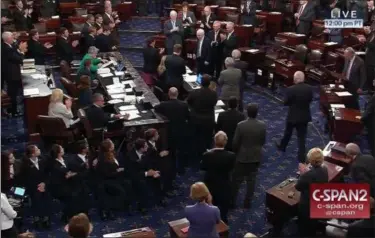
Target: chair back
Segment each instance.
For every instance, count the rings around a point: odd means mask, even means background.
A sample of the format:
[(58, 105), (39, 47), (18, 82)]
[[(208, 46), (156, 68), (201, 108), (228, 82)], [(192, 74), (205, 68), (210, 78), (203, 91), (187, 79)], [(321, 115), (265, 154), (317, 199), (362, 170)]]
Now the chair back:
[(315, 49), (317, 50), (313, 50), (309, 53), (308, 58), (309, 65), (310, 64), (315, 66), (319, 66), (320, 65), (322, 61), (323, 53), (319, 50)]
[(240, 15), (237, 13), (227, 13), (226, 16), (226, 21), (229, 21), (235, 23), (233, 24), (238, 24), (240, 19)]
[(87, 9), (81, 8), (76, 8), (74, 9), (75, 13), (76, 16), (80, 16), (87, 15), (88, 14)]
[(43, 23), (35, 23), (33, 24), (35, 29), (37, 30), (39, 34), (42, 34), (47, 33), (47, 27), (45, 22), (41, 22)]
[(81, 109), (78, 110), (77, 115), (80, 119), (80, 121), (82, 124), (84, 128), (86, 137), (89, 141), (93, 136), (93, 130), (89, 121), (87, 118), (85, 110), (81, 108)]
[(217, 5), (220, 7), (225, 7), (227, 4), (226, 0), (217, 0), (216, 2), (216, 6)]
[(60, 80), (64, 87), (67, 91), (68, 95), (73, 98), (77, 98), (79, 95), (79, 90), (77, 88), (76, 84), (74, 82), (70, 81), (64, 77), (60, 77), (62, 78)]
[(62, 118), (55, 117), (42, 115), (38, 115), (37, 121), (40, 131), (42, 137), (50, 137), (61, 138), (66, 130), (67, 130), (66, 126)]
[(294, 54), (294, 58), (299, 61), (303, 63), (305, 63), (307, 58), (308, 50), (307, 46), (303, 44), (296, 46), (296, 50)]

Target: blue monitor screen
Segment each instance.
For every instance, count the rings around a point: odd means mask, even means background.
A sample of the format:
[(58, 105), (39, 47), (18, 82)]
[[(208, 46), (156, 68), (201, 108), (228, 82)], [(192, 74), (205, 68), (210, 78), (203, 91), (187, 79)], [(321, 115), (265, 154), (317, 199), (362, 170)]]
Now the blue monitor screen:
[(198, 76), (197, 74), (197, 78), (196, 82), (201, 85), (202, 76), (200, 73)]
[(15, 195), (24, 196), (25, 192), (25, 189), (24, 188), (16, 187), (14, 193)]

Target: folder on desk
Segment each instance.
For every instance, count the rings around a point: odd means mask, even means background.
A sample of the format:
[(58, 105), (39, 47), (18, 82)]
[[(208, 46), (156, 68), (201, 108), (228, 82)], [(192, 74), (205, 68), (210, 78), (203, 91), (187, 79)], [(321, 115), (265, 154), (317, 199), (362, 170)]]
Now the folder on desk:
[(331, 148), (331, 151), (342, 154), (346, 154), (346, 151), (344, 146), (341, 145), (343, 144), (337, 143)]
[(103, 74), (110, 73), (110, 69), (108, 68), (99, 68), (97, 71), (98, 74)]
[(111, 96), (111, 98), (116, 99), (121, 99), (125, 98), (125, 94), (114, 94), (109, 96)]
[(340, 97), (352, 96), (352, 94), (346, 91), (342, 92), (335, 92), (336, 95)]
[(24, 91), (24, 96), (26, 96), (39, 95), (40, 93), (40, 92), (38, 88), (29, 88), (31, 89), (26, 89), (22, 90)]

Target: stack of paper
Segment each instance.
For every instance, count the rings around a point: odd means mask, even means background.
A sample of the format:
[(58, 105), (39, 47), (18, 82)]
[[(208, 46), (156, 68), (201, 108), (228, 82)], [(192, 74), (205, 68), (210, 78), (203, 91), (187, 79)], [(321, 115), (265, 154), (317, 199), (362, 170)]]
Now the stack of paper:
[(120, 111), (121, 116), (122, 115), (126, 115), (127, 114), (129, 115), (128, 120), (132, 120), (134, 119), (141, 118), (140, 114), (139, 116), (139, 111), (137, 110), (129, 110), (127, 111)]
[(24, 69), (26, 70), (21, 70), (21, 74), (31, 74), (36, 72), (36, 69)]
[[(334, 84), (329, 84), (329, 87), (332, 88), (336, 87), (336, 85)], [(339, 88), (344, 89), (344, 85), (338, 85)]]
[(345, 108), (345, 105), (343, 104), (330, 104), (330, 105), (332, 109), (335, 109), (338, 108), (336, 109), (341, 108)]
[(137, 109), (135, 105), (124, 105), (126, 106), (121, 106), (119, 107), (120, 111), (126, 111), (133, 110), (137, 110)]
[(47, 76), (42, 74), (33, 74), (30, 76), (34, 79), (47, 79)]
[(124, 89), (122, 88), (111, 88), (113, 89), (108, 89), (108, 94), (113, 95), (113, 94), (117, 94), (124, 93)]
[(250, 50), (246, 50), (246, 52), (253, 53), (257, 52), (260, 50), (258, 49), (248, 49)]
[(120, 83), (121, 84), (114, 84), (108, 85), (105, 87), (109, 90), (115, 89), (118, 88), (122, 88), (123, 90), (124, 86), (124, 85)]
[(110, 69), (108, 68), (99, 68), (97, 71), (98, 74), (101, 74), (110, 73)]
[(185, 81), (189, 83), (192, 82), (196, 82), (197, 80), (197, 75), (186, 75), (184, 78)]
[(114, 75), (111, 73), (106, 73), (104, 74), (100, 74), (101, 77), (105, 78), (106, 77), (110, 77)]
[(335, 92), (336, 95), (340, 97), (351, 96), (352, 94), (346, 91), (342, 92)]
[(39, 95), (40, 93), (38, 88), (32, 88), (28, 89), (24, 89), (24, 96)]
[(109, 100), (108, 103), (111, 104), (116, 104), (124, 102), (122, 99), (112, 99), (114, 100)]
[(112, 99), (121, 99), (125, 98), (125, 94), (112, 94), (114, 95), (110, 95)]
[(125, 100), (123, 100), (127, 103), (135, 103), (136, 101), (136, 96), (134, 95), (126, 95)]

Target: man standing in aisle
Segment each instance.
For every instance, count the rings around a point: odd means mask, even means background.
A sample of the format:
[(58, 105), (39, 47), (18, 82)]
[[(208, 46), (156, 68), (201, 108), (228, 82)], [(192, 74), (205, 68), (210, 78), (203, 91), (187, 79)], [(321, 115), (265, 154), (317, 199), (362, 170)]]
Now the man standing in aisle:
[(305, 163), (306, 159), (306, 152), (305, 144), (307, 133), (307, 128), (308, 124), (311, 120), (310, 104), (311, 104), (313, 98), (313, 94), (312, 87), (304, 83), (305, 76), (302, 71), (297, 71), (294, 75), (294, 81), (295, 85), (291, 86), (287, 89), (284, 104), (285, 106), (289, 106), (288, 115), (287, 115), (285, 132), (280, 144), (276, 144), (277, 148), (282, 151), (285, 152), (285, 151), (293, 132), (293, 130), (295, 127), (297, 131), (298, 143), (298, 158), (301, 163)]

